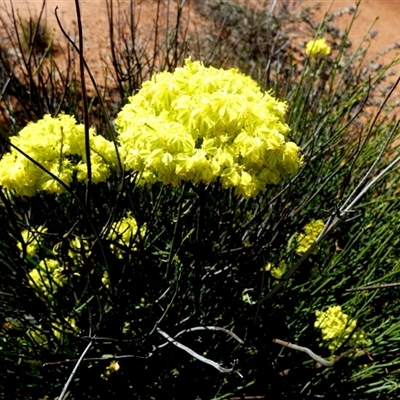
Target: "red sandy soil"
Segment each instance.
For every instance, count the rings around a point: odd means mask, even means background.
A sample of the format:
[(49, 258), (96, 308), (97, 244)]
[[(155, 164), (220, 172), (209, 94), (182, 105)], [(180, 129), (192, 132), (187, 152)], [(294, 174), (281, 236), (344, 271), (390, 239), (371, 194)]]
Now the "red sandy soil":
[[(397, 26), (400, 21), (400, 1), (380, 0), (361, 0), (361, 5), (354, 26), (351, 31), (350, 39), (356, 46), (371, 27), (376, 35), (371, 41), (370, 54), (374, 54), (389, 46), (400, 42), (400, 31)], [(110, 47), (108, 39), (108, 25), (106, 0), (80, 0), (82, 18), (84, 34), (84, 47), (85, 57), (90, 67), (99, 79), (104, 68), (103, 60), (110, 60)], [(44, 15), (45, 20), (48, 26), (56, 29), (56, 40), (61, 43), (65, 41), (56, 22), (54, 10), (58, 7), (58, 14), (64, 27), (70, 32), (76, 32), (76, 12), (74, 0), (47, 0)], [(151, 32), (155, 17), (157, 0), (136, 0), (137, 10), (140, 10), (140, 23), (141, 31), (147, 33)], [(42, 0), (35, 0), (23, 1), (11, 0), (14, 8), (22, 15), (28, 15), (37, 16), (42, 4)], [(186, 16), (194, 23), (199, 17), (195, 3), (200, 4), (203, 0), (186, 0)], [(354, 5), (354, 1), (348, 0), (334, 0), (332, 10), (339, 10)], [(128, 10), (130, 0), (114, 0), (114, 4), (118, 4), (119, 10), (123, 12)], [(398, 51), (394, 50), (390, 53), (380, 57), (376, 62), (385, 63), (391, 61)], [(331, 0), (321, 0), (321, 15), (331, 5)], [(350, 16), (342, 16), (339, 20), (339, 27), (344, 28), (350, 19)], [(4, 0), (3, 8), (0, 12), (0, 16), (5, 16), (4, 8), (10, 9), (10, 0)], [(166, 13), (166, 4), (170, 3), (171, 7), (175, 7), (176, 0), (164, 0), (162, 4)], [(311, 5), (316, 4), (314, 0), (296, 1), (300, 5)], [(257, 0), (252, 2), (257, 4)]]

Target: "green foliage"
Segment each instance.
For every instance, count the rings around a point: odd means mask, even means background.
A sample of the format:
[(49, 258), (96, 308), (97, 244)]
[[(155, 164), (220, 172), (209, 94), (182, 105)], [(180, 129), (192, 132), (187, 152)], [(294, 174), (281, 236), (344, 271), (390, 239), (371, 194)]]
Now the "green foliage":
[[(293, 11), (286, 2), (273, 8), (251, 9), (232, 1), (207, 2), (205, 7), (214, 7), (214, 23), (222, 13), (230, 17), (219, 22), (222, 34), (210, 43), (210, 16), (203, 7), (205, 22), (196, 42), (184, 34), (183, 3), (173, 10), (177, 23), (168, 33), (164, 48), (155, 46), (151, 59), (145, 51), (132, 65), (131, 45), (139, 52), (135, 41), (112, 42), (115, 84), (120, 94), (119, 104), (155, 72), (182, 66), (185, 52), (195, 58), (197, 42), (205, 64), (236, 66), (288, 104), (288, 139), (300, 146), (304, 160), (299, 170), (260, 191), (256, 196), (238, 196), (233, 187), (224, 187), (219, 180), (184, 179), (174, 187), (155, 180), (142, 186), (140, 168), (127, 168), (126, 153), (118, 154), (120, 129), (116, 133), (110, 121), (118, 110), (95, 90), (91, 98), (94, 124), (108, 138), (90, 145), (81, 139), (79, 152), (67, 151), (64, 140), (49, 141), (43, 133), (37, 139), (48, 146), (48, 152), (35, 153), (17, 136), (3, 146), (28, 161), (19, 149), (34, 157), (40, 176), (34, 183), (27, 177), (23, 185), (36, 185), (29, 198), (11, 187), (0, 190), (0, 267), (3, 275), (0, 284), (0, 354), (7, 381), (0, 386), (4, 398), (54, 398), (67, 391), (69, 400), (124, 397), (141, 398), (177, 398), (226, 399), (239, 396), (265, 396), (269, 398), (389, 398), (398, 385), (400, 323), (395, 319), (400, 307), (396, 286), (400, 273), (398, 152), (395, 137), (399, 125), (393, 116), (387, 80), (395, 63), (376, 69), (367, 60), (365, 47), (349, 48), (348, 29), (340, 36), (328, 14), (319, 26), (303, 11)], [(20, 61), (28, 72), (6, 86), (3, 101), (16, 134), (30, 119), (40, 125), (45, 114), (59, 115), (60, 111), (79, 117), (77, 97), (79, 85), (70, 90), (69, 77), (76, 76), (72, 63), (55, 87), (35, 78), (49, 74), (46, 65), (56, 65), (56, 59), (42, 64), (34, 51), (28, 64), (22, 53), (15, 59), (4, 52), (0, 62), (6, 72), (4, 86), (12, 72), (7, 66)], [(333, 368), (322, 368), (306, 354), (278, 346), (274, 337), (304, 346), (328, 360), (343, 355)], [(78, 179), (78, 166), (88, 172), (87, 154), (93, 155), (93, 167), (97, 161), (113, 166), (101, 180)], [(74, 168), (68, 181), (53, 171), (47, 158), (39, 158), (59, 151), (60, 142), (64, 152), (53, 163), (63, 158)], [(307, 55), (306, 42), (324, 37), (332, 52)], [(233, 57), (228, 41), (246, 31), (255, 41), (240, 42), (241, 59)], [(307, 24), (309, 36), (288, 41), (293, 24)], [(63, 191), (44, 191), (43, 181), (63, 186)], [(35, 103), (26, 89), (29, 82), (39, 91)], [(61, 106), (47, 107), (62, 94)], [(271, 23), (258, 24), (263, 14)], [(264, 46), (256, 53), (254, 42)], [(11, 156), (4, 154), (0, 165)], [(179, 48), (183, 36), (187, 42)], [(128, 28), (136, 29), (135, 20)]]

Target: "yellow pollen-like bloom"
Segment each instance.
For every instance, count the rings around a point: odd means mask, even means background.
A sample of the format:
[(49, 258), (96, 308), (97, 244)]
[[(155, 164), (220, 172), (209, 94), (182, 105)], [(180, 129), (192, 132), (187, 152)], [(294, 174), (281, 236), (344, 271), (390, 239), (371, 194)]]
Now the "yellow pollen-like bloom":
[(78, 262), (80, 262), (89, 257), (91, 254), (89, 241), (82, 238), (76, 237), (74, 239), (70, 241), (70, 247), (68, 253), (70, 257)]
[(111, 360), (109, 366), (106, 367), (105, 371), (101, 376), (102, 379), (108, 380), (111, 374), (118, 372), (120, 368), (120, 365), (118, 361), (116, 360)]
[(70, 334), (75, 333), (79, 331), (74, 318), (67, 317), (62, 323), (58, 318), (55, 322), (51, 322), (51, 332), (44, 330), (43, 326), (40, 324), (29, 329), (28, 334), (31, 338), (33, 340), (38, 344), (48, 348), (49, 341), (48, 337), (51, 337), (51, 333), (59, 340), (62, 340), (66, 334)]
[(42, 234), (47, 232), (47, 228), (43, 226), (39, 226), (36, 230), (28, 230), (26, 229), (20, 233), (23, 239), (23, 243), (19, 242), (16, 246), (22, 251), (25, 244), (26, 248), (26, 252), (29, 257), (33, 257), (37, 252), (43, 239)]
[(53, 333), (57, 338), (57, 339), (61, 340), (63, 338), (64, 334), (73, 333), (79, 331), (79, 330), (76, 324), (76, 320), (74, 318), (66, 317), (64, 323), (61, 323), (61, 321), (54, 322), (51, 324)]
[(109, 288), (110, 283), (109, 276), (109, 275), (107, 271), (104, 271), (103, 275), (101, 280), (102, 282), (105, 287)]
[(189, 180), (195, 183), (219, 180), (224, 187), (234, 187), (237, 193), (245, 197), (255, 196), (270, 184), (276, 184), (285, 176), (297, 171), (301, 163), (298, 146), (286, 138), (290, 130), (285, 121), (287, 104), (274, 98), (270, 92), (264, 93), (255, 81), (234, 69), (226, 70), (206, 67), (201, 63), (187, 59), (183, 68), (177, 68), (173, 73), (165, 72), (154, 75), (152, 79), (144, 83), (142, 89), (129, 100), (118, 115), (115, 122), (126, 169), (140, 172), (140, 184), (159, 182), (177, 185), (183, 180)]
[[(321, 311), (316, 311), (316, 316), (317, 318), (314, 326), (321, 330), (323, 341), (327, 342), (328, 347), (332, 352), (343, 344), (356, 328), (357, 324), (357, 319), (352, 319), (346, 314), (341, 311), (341, 306), (330, 306), (325, 312)], [(367, 346), (371, 344), (371, 340), (367, 339), (365, 333), (361, 330), (359, 330), (351, 337), (349, 345), (354, 346)]]
[(320, 220), (313, 220), (303, 228), (304, 232), (298, 235), (298, 245), (295, 251), (300, 254), (304, 254), (315, 241), (319, 235), (322, 231), (325, 225), (324, 221)]
[(274, 267), (272, 265), (270, 262), (267, 263), (264, 268), (265, 271), (270, 271), (271, 274), (274, 278), (279, 279), (283, 276), (286, 271), (287, 267), (285, 263), (282, 261), (280, 262), (279, 262), (278, 266)]
[[(87, 177), (87, 169), (85, 148), (84, 125), (76, 125), (76, 118), (63, 114), (54, 118), (48, 115), (35, 123), (30, 123), (20, 131), (19, 135), (11, 138), (12, 144), (25, 153), (62, 181), (65, 185), (69, 186), (76, 175), (78, 181), (84, 181)], [(0, 161), (0, 185), (23, 196), (33, 196), (39, 191), (45, 191), (49, 193), (62, 193), (65, 189), (62, 185), (18, 151), (13, 147), (11, 151), (4, 155)], [(95, 136), (93, 128), (89, 130), (90, 138), (92, 178), (94, 183), (105, 181), (111, 175), (111, 169), (116, 168), (117, 164), (116, 152), (113, 144), (101, 136)]]
[(331, 52), (331, 48), (327, 43), (325, 38), (319, 38), (321, 39), (313, 40), (309, 41), (306, 45), (306, 54), (310, 56), (311, 57), (315, 57), (319, 55), (326, 56), (328, 56)]
[(37, 293), (46, 297), (53, 294), (57, 291), (59, 287), (63, 286), (67, 280), (63, 273), (63, 269), (60, 265), (58, 261), (51, 259), (46, 258), (40, 262), (37, 268), (35, 268), (29, 272), (29, 282), (31, 286), (37, 290)]
[[(127, 215), (117, 222), (113, 223), (108, 239), (112, 241), (117, 243), (117, 245), (111, 243), (110, 247), (115, 254), (116, 254), (118, 258), (123, 258), (124, 254), (124, 248), (132, 250), (136, 250), (136, 246), (135, 242), (139, 239), (138, 234), (141, 238), (145, 235), (147, 226), (143, 225), (138, 232), (138, 225), (136, 220), (128, 211)], [(105, 284), (108, 283), (108, 274), (106, 278)]]

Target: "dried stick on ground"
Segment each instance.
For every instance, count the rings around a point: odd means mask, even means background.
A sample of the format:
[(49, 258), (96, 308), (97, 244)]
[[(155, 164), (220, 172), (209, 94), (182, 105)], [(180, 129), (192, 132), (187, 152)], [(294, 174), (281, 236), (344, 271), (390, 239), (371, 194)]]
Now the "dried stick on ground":
[(230, 373), (234, 371), (234, 368), (225, 368), (220, 365), (214, 361), (207, 358), (197, 353), (188, 347), (178, 342), (173, 338), (163, 331), (157, 327), (157, 331), (168, 340), (168, 341), (176, 346), (181, 349), (185, 351), (200, 361), (201, 361), (212, 366), (221, 372), (226, 373)]
[(323, 366), (328, 368), (333, 367), (337, 364), (338, 360), (339, 361), (349, 354), (355, 351), (353, 349), (343, 353), (332, 361), (325, 360), (325, 359), (319, 356), (312, 351), (308, 348), (306, 347), (300, 346), (278, 339), (273, 339), (273, 343), (274, 342), (288, 348), (307, 353), (307, 354), (320, 365), (317, 366)]

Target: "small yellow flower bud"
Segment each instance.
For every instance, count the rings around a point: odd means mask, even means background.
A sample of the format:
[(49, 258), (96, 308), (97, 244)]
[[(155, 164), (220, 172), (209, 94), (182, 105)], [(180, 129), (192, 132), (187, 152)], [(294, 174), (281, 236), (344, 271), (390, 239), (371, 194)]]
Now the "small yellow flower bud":
[(317, 55), (328, 56), (331, 52), (331, 48), (327, 43), (325, 38), (319, 38), (321, 39), (313, 40), (309, 41), (306, 45), (306, 54), (310, 56), (311, 57), (316, 57)]

